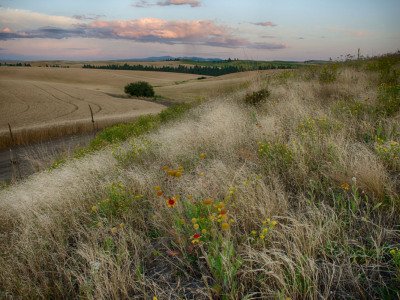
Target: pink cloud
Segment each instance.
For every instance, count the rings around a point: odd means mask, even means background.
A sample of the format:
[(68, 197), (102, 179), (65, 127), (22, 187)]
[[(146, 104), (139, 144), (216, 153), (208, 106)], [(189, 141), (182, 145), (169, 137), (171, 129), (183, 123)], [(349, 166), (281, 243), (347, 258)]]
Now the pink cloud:
[(192, 7), (200, 7), (201, 5), (201, 1), (199, 0), (169, 0), (154, 2), (150, 2), (146, 0), (141, 0), (131, 5), (134, 7), (143, 8), (157, 5), (159, 6), (163, 6), (182, 5), (188, 5)]

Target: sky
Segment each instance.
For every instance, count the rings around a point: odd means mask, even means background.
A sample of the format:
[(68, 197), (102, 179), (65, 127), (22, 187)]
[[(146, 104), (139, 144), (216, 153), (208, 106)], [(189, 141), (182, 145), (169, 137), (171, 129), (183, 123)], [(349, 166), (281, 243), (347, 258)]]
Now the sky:
[(335, 59), (341, 55), (351, 54), (355, 55), (359, 47), (362, 54), (371, 56), (400, 50), (400, 0), (116, 0), (112, 1), (98, 0), (0, 0), (0, 60), (14, 59), (19, 60), (96, 60), (138, 58), (169, 55), (174, 57), (193, 56), (219, 58), (233, 58), (259, 60), (286, 60)]

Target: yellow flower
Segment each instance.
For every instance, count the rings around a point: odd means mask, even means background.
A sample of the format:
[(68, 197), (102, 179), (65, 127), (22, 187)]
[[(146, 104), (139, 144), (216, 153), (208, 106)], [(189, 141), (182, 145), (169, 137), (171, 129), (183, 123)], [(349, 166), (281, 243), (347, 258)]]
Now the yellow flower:
[(117, 226), (121, 229), (123, 229), (125, 226), (125, 224), (123, 223), (121, 223)]
[(348, 191), (350, 189), (350, 185), (346, 182), (343, 182), (340, 186), (343, 190)]
[(201, 234), (206, 234), (207, 232), (206, 228), (205, 230), (204, 228), (201, 232), (203, 233)]
[(209, 220), (211, 221), (215, 221), (216, 220), (216, 216), (213, 214), (211, 215), (209, 215)]
[(112, 227), (110, 231), (112, 233), (110, 234), (114, 234), (113, 235), (117, 233), (118, 231), (117, 227)]
[(264, 228), (262, 231), (262, 232), (264, 235), (268, 233), (268, 228)]
[(261, 234), (259, 235), (260, 239), (264, 240), (265, 239), (265, 235)]
[(216, 207), (220, 212), (221, 209), (225, 207), (225, 203), (223, 202), (219, 202), (219, 203), (215, 205), (215, 209)]
[(271, 225), (274, 227), (279, 223), (275, 220), (271, 222)]
[(160, 191), (161, 190), (161, 186), (155, 186), (154, 189), (156, 191)]
[(193, 227), (196, 231), (199, 227), (199, 223), (198, 225), (197, 223), (193, 225)]
[(200, 159), (205, 159), (207, 155), (205, 153), (201, 153), (199, 156)]
[(252, 230), (251, 233), (254, 237), (255, 236), (257, 235), (257, 231), (256, 230)]
[(95, 205), (93, 205), (91, 209), (91, 210), (93, 213), (97, 213), (98, 211), (98, 207)]
[(230, 229), (230, 224), (225, 222), (221, 224), (221, 225), (222, 230), (226, 230), (225, 231)]
[(193, 224), (197, 223), (197, 219), (196, 218), (192, 218), (191, 221)]
[(159, 299), (155, 296), (153, 296), (153, 300), (157, 300)]

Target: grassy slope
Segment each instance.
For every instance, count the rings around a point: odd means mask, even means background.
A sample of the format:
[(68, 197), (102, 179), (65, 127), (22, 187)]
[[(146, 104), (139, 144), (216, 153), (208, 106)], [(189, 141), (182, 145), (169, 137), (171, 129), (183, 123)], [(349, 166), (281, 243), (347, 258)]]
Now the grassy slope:
[[(301, 299), (334, 298), (399, 297), (400, 264), (399, 225), (399, 83), (393, 65), (398, 64), (398, 55), (377, 62), (282, 73), (271, 79), (261, 79), (245, 90), (203, 104), (189, 111), (184, 118), (163, 126), (154, 132), (137, 136), (126, 143), (109, 147), (80, 159), (70, 161), (60, 168), (35, 175), (25, 181), (0, 192), (0, 231), (3, 237), (0, 246), (0, 291), (5, 295), (28, 297), (150, 298), (156, 295), (160, 298), (284, 298)], [(269, 98), (258, 107), (244, 105), (245, 94), (267, 86), (270, 91)], [(174, 207), (167, 207), (166, 198), (174, 205), (173, 197), (178, 201)], [(202, 236), (195, 240), (195, 232)]]

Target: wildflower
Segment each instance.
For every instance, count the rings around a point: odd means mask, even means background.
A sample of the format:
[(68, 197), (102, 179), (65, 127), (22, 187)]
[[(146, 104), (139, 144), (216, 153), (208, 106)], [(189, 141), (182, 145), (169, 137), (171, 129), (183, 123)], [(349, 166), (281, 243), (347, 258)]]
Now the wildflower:
[(201, 233), (204, 234), (208, 233), (207, 232), (207, 230), (206, 229), (202, 229)]
[(91, 209), (91, 210), (93, 213), (97, 213), (98, 211), (98, 207), (95, 205), (93, 205)]
[(260, 234), (259, 237), (260, 239), (264, 240), (265, 239), (265, 235), (264, 234)]
[(196, 218), (192, 218), (191, 221), (193, 224), (197, 223), (197, 219)]
[(211, 214), (210, 216), (209, 214), (209, 220), (213, 222), (214, 221), (216, 220), (216, 215), (215, 214)]
[(256, 236), (257, 235), (257, 231), (256, 230), (252, 230), (251, 233), (251, 235)]
[(193, 227), (195, 230), (199, 229), (199, 223), (198, 225), (197, 223), (193, 225)]
[(192, 244), (196, 244), (200, 242), (201, 235), (199, 233), (195, 233), (192, 237)]
[(221, 225), (222, 230), (226, 230), (225, 231), (230, 229), (230, 224), (225, 222), (221, 224)]
[(268, 232), (268, 228), (264, 228), (262, 231), (262, 232), (265, 236)]
[(390, 253), (393, 257), (396, 253), (396, 250), (395, 249), (391, 249), (390, 252)]
[(350, 189), (350, 185), (346, 182), (343, 182), (340, 186), (344, 191), (348, 191)]
[(153, 300), (158, 300), (157, 296), (153, 296)]
[(154, 189), (156, 191), (160, 191), (161, 189), (161, 187), (159, 186), (155, 186)]
[(221, 209), (225, 207), (225, 203), (223, 202), (219, 202), (219, 203), (215, 205), (215, 209), (216, 207), (220, 212)]
[(236, 189), (236, 188), (232, 186), (232, 187), (229, 188), (229, 194), (232, 195), (235, 193)]
[(176, 205), (177, 201), (178, 200), (174, 197), (170, 197), (172, 198), (168, 198), (166, 201), (167, 206), (171, 208), (172, 208)]
[(279, 223), (275, 220), (271, 222), (271, 226), (274, 227)]
[(110, 231), (112, 235), (113, 233), (113, 235), (116, 234), (118, 232), (118, 228), (116, 227), (112, 227)]
[(117, 226), (120, 227), (118, 228), (122, 230), (125, 226), (125, 224), (123, 223), (121, 223)]
[(201, 153), (199, 156), (200, 159), (205, 159), (207, 155), (205, 153)]
[(200, 172), (199, 175), (200, 176), (204, 176), (206, 174), (204, 172)]
[(212, 205), (213, 203), (213, 199), (209, 198), (207, 198), (203, 200), (203, 204), (206, 205)]

